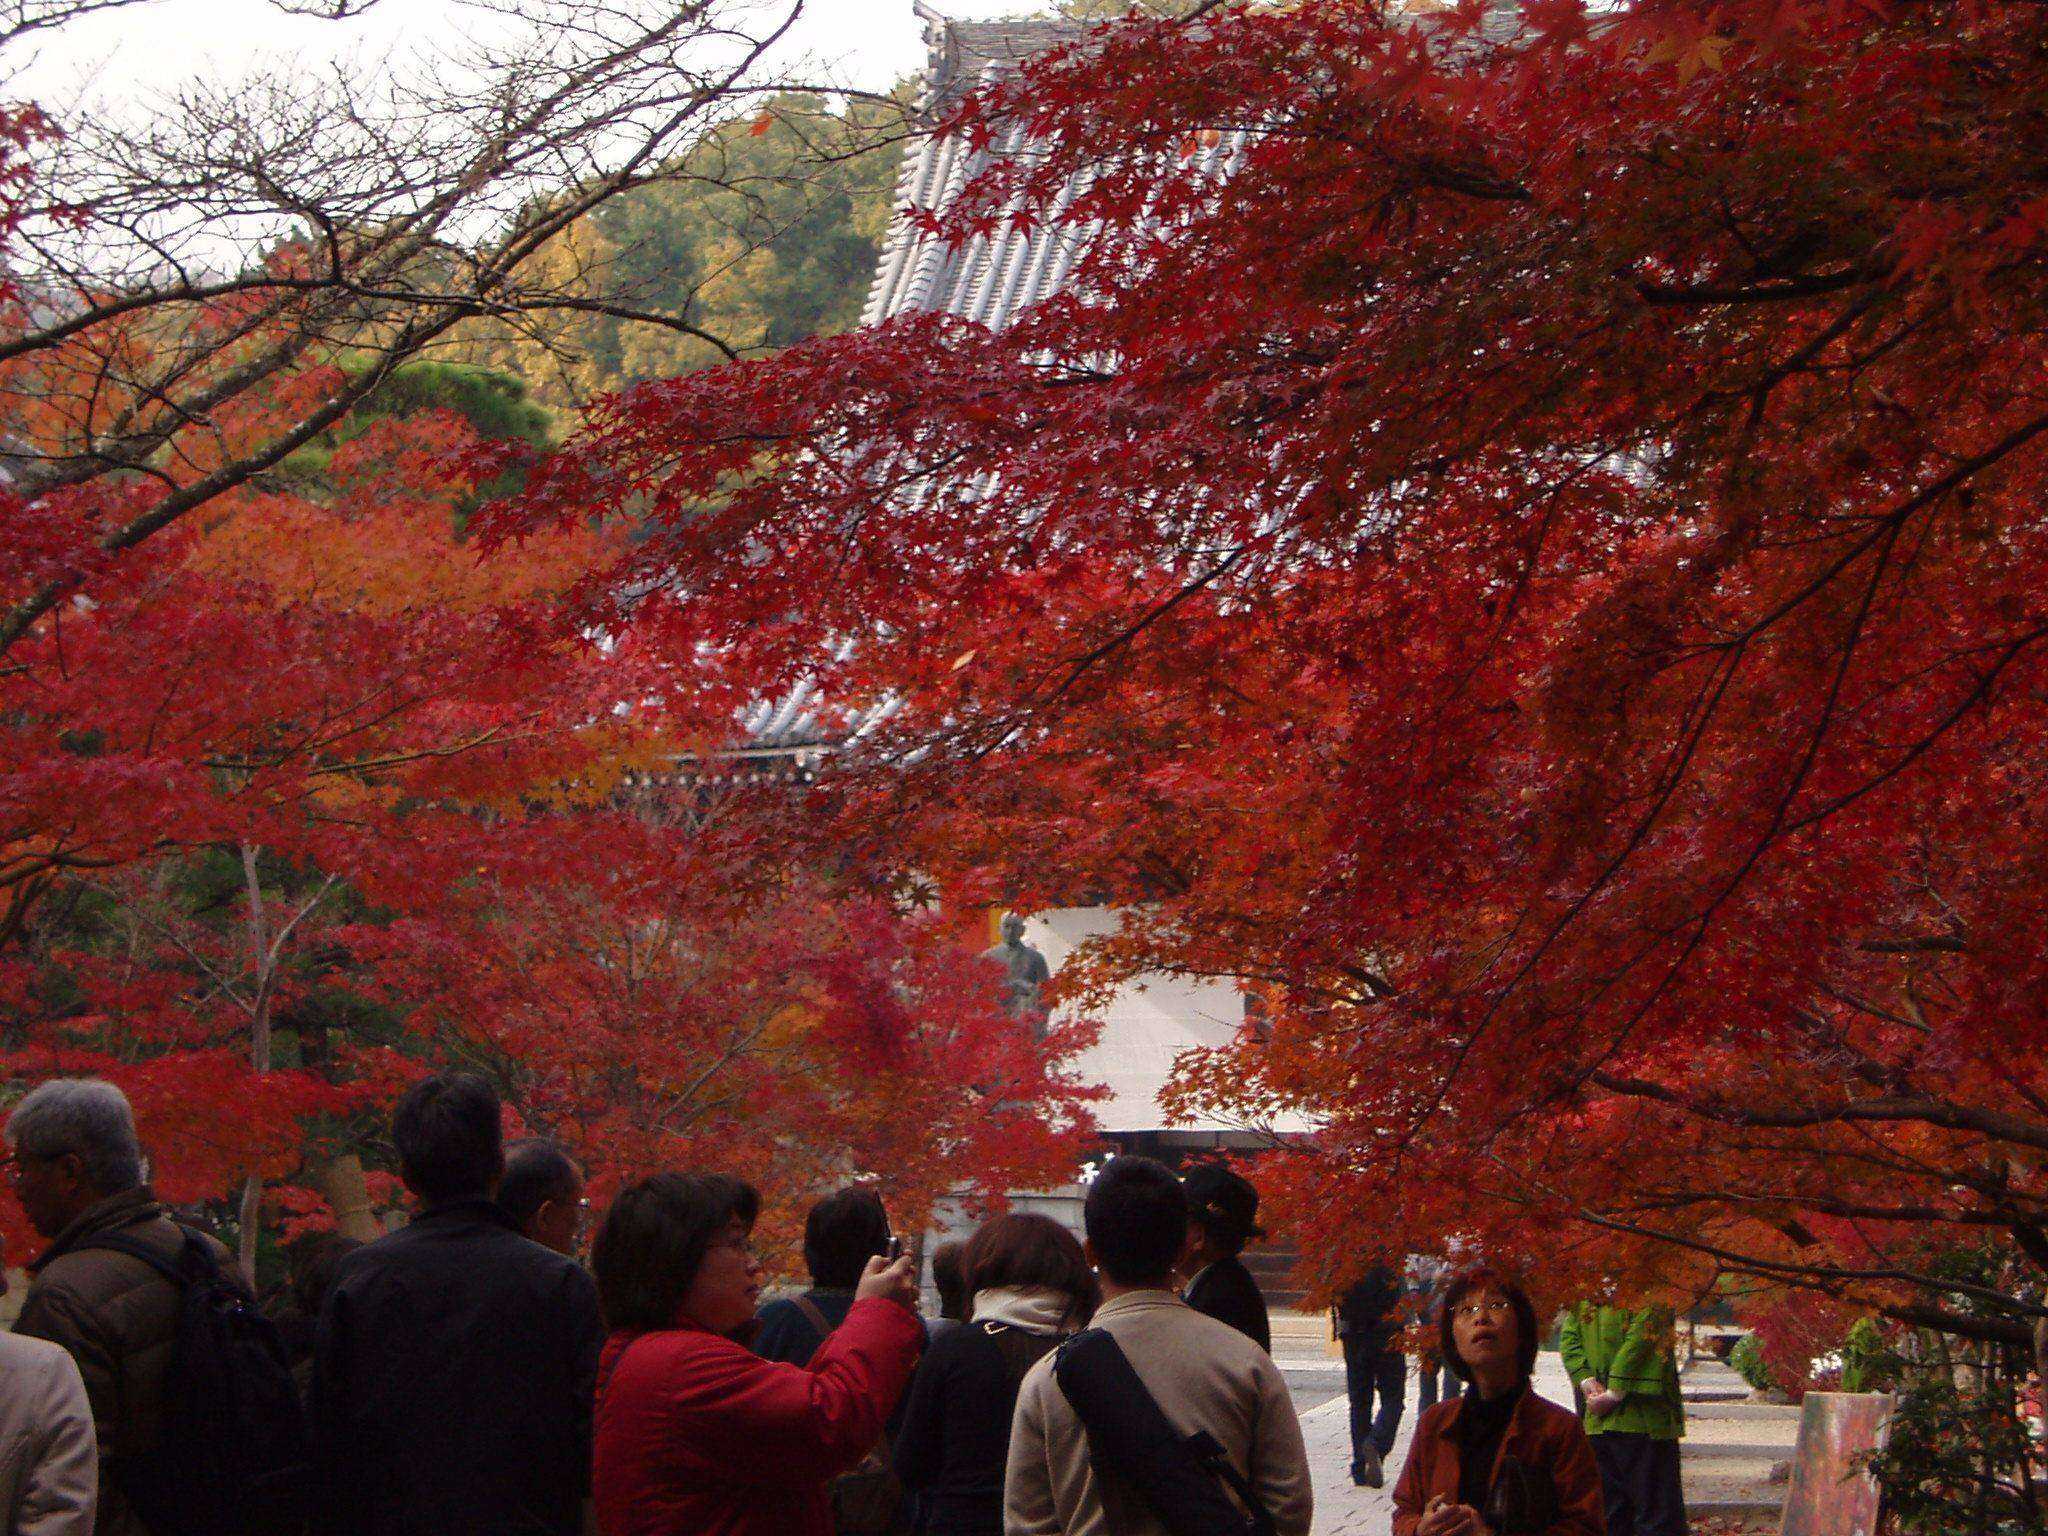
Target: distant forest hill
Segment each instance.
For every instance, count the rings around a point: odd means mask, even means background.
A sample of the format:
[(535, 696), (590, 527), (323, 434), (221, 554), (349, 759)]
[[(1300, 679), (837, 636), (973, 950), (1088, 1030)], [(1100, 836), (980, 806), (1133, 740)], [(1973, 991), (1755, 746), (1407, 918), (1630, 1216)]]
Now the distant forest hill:
[[(855, 100), (840, 107), (815, 97), (783, 96), (755, 116), (726, 122), (693, 147), (677, 177), (622, 194), (540, 252), (549, 279), (669, 316), (748, 355), (772, 351), (806, 337), (846, 330), (857, 324), (890, 219), (905, 127), (905, 114), (882, 103)], [(597, 396), (651, 379), (681, 374), (723, 360), (723, 352), (697, 335), (599, 313), (556, 312), (539, 319), (472, 323), (442, 357), (515, 375), (557, 420)]]
[[(767, 353), (813, 335), (841, 332), (857, 325), (889, 224), (915, 81), (906, 81), (896, 91), (898, 105), (797, 95), (780, 96), (754, 116), (729, 120), (705, 136), (676, 167), (682, 174), (620, 195), (540, 251), (536, 277), (634, 308), (658, 311), (747, 355)], [(560, 428), (577, 408), (596, 397), (651, 379), (676, 376), (723, 360), (721, 349), (697, 335), (598, 313), (555, 311), (510, 322), (474, 321), (439, 355), (443, 361), (501, 372)], [(1058, 0), (1053, 12), (1092, 21), (1139, 13), (1173, 16), (1195, 10), (1200, 0)]]

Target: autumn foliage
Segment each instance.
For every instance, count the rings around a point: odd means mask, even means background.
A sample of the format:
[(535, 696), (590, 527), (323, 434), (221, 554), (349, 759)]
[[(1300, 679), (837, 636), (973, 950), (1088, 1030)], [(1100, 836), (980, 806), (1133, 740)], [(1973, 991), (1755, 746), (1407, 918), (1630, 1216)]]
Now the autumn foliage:
[[(1113, 25), (968, 99), (947, 128), (982, 142), (1022, 118), (1038, 148), (984, 170), (934, 221), (957, 242), (1008, 221), (1083, 247), (1066, 288), (1001, 333), (927, 316), (618, 396), (494, 523), (501, 534), (576, 526), (628, 490), (658, 531), (582, 585), (587, 618), (722, 677), (817, 681), (829, 696), (900, 701), (830, 786), (840, 844), (1046, 905), (1108, 895), (1137, 914), (1075, 982), (1155, 968), (1242, 978), (1264, 1022), (1235, 1049), (1184, 1064), (1183, 1099), (1249, 1118), (1305, 1108), (1321, 1130), (1268, 1165), (1297, 1237), (1330, 1255), (1429, 1247), (1460, 1231), (1572, 1291), (1605, 1276), (1684, 1289), (1731, 1269), (1962, 1331), (2020, 1337), (2048, 1250), (2043, 847), (2048, 307), (2048, 10), (2027, 0), (1647, 0), (1596, 9), (1568, 0), (1390, 16), (1351, 0)], [(1937, 1256), (1983, 1243), (2014, 1257), (2001, 1282), (1952, 1281)], [(1195, 150), (1241, 135), (1221, 175)]]
[[(503, 1087), (519, 1128), (560, 1136), (605, 1186), (660, 1167), (719, 1166), (757, 1179), (770, 1199), (770, 1236), (787, 1236), (786, 1209), (836, 1181), (873, 1176), (908, 1223), (954, 1188), (985, 1198), (1064, 1174), (1088, 1096), (1052, 1066), (1084, 1037), (1077, 1027), (1044, 1046), (999, 1012), (995, 982), (957, 931), (816, 860), (782, 832), (789, 791), (676, 768), (735, 734), (726, 696), (693, 692), (585, 626), (566, 600), (579, 581), (621, 558), (624, 531), (572, 525), (487, 550), (464, 527), (487, 488), (475, 428), (454, 409), (357, 412), (267, 473), (199, 500), (141, 540), (110, 542), (345, 387), (339, 361), (282, 373), (172, 437), (149, 475), (105, 475), (31, 498), (0, 490), (0, 611), (61, 584), (70, 594), (24, 626), (0, 659), (0, 1064), (12, 1080), (95, 1072), (129, 1090), (163, 1197), (212, 1209), (254, 1262), (263, 1239), (379, 1212), (399, 1202), (382, 1128), (391, 1097), (423, 1072), (450, 1063), (485, 1072)], [(38, 353), (7, 379), (17, 451), (65, 439), (82, 388), (60, 349)], [(206, 365), (227, 373), (258, 337), (224, 341)], [(242, 318), (226, 305), (185, 318), (232, 332)], [(8, 1231), (10, 1259), (32, 1252), (26, 1232)]]

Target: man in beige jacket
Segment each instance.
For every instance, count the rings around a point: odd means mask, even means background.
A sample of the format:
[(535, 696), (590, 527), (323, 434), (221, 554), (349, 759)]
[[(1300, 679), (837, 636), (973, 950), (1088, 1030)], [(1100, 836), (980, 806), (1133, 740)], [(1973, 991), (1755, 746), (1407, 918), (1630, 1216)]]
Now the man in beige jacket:
[[(1210, 1432), (1274, 1519), (1277, 1536), (1306, 1536), (1312, 1521), (1312, 1493), (1303, 1436), (1283, 1377), (1267, 1353), (1240, 1332), (1190, 1308), (1173, 1290), (1173, 1270), (1186, 1242), (1187, 1206), (1181, 1184), (1163, 1165), (1140, 1156), (1112, 1159), (1091, 1185), (1084, 1212), (1089, 1257), (1101, 1280), (1104, 1298), (1093, 1323), (1112, 1335), (1168, 1419), (1183, 1433)], [(1085, 1431), (1053, 1375), (1050, 1355), (1025, 1375), (1016, 1407), (1005, 1481), (1005, 1536), (1165, 1536), (1165, 1529), (1134, 1486), (1091, 1465)]]
[(94, 1524), (98, 1471), (92, 1413), (78, 1367), (64, 1348), (47, 1342), (0, 1331), (0, 1529), (12, 1536), (90, 1536)]

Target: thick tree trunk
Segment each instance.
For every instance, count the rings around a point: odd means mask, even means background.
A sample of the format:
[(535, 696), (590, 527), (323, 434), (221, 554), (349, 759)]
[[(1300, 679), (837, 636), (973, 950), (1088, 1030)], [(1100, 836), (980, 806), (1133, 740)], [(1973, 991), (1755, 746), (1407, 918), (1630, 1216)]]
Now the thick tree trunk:
[(316, 1176), (316, 1183), (332, 1209), (336, 1230), (345, 1236), (364, 1242), (372, 1241), (383, 1234), (373, 1215), (360, 1157), (352, 1152), (333, 1158), (321, 1168)]

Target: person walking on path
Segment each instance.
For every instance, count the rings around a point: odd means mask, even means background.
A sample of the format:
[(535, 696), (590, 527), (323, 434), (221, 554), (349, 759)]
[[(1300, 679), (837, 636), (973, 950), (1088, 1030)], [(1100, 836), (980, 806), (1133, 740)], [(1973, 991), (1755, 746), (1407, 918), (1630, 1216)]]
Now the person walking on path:
[(1080, 1244), (1062, 1225), (1040, 1214), (1013, 1213), (995, 1217), (974, 1234), (960, 1259), (962, 1278), (971, 1295), (971, 1317), (934, 1338), (912, 1381), (901, 1427), (894, 1439), (893, 1464), (904, 1486), (920, 1498), (918, 1530), (931, 1536), (1002, 1536), (1004, 1480), (1013, 1417), (1020, 1384), (1026, 1371), (1093, 1316), (1100, 1292)]
[(1266, 1235), (1256, 1224), (1258, 1197), (1255, 1187), (1234, 1172), (1215, 1164), (1199, 1164), (1183, 1177), (1189, 1216), (1189, 1241), (1181, 1270), (1191, 1276), (1183, 1296), (1190, 1307), (1237, 1329), (1270, 1353), (1270, 1322), (1265, 1298), (1239, 1256), (1250, 1239)]
[(590, 1404), (602, 1334), (595, 1286), (580, 1266), (519, 1234), (493, 1200), (503, 1169), (501, 1110), (497, 1092), (479, 1076), (449, 1071), (415, 1084), (395, 1107), (392, 1125), (403, 1180), (422, 1205), (411, 1224), (342, 1258), (316, 1337), (311, 1406), (331, 1529), (345, 1536), (578, 1536), (589, 1490)]
[(1414, 1356), (1418, 1382), (1418, 1412), (1425, 1412), (1440, 1401), (1458, 1396), (1460, 1384), (1448, 1363), (1442, 1357), (1435, 1341), (1435, 1325), (1443, 1295), (1455, 1272), (1449, 1260), (1435, 1255), (1410, 1254), (1404, 1269), (1405, 1305), (1409, 1316), (1422, 1323), (1427, 1340)]
[(1480, 1267), (1459, 1277), (1447, 1288), (1437, 1322), (1441, 1355), (1473, 1390), (1422, 1413), (1394, 1494), (1393, 1536), (1603, 1536), (1601, 1482), (1590, 1445), (1575, 1413), (1536, 1395), (1531, 1386), (1541, 1330), (1526, 1292), (1496, 1271)]
[[(1208, 1432), (1272, 1518), (1276, 1536), (1307, 1536), (1314, 1501), (1303, 1437), (1284, 1378), (1268, 1354), (1238, 1330), (1198, 1312), (1170, 1289), (1177, 1261), (1186, 1248), (1187, 1196), (1169, 1169), (1147, 1157), (1112, 1158), (1091, 1184), (1084, 1205), (1087, 1255), (1097, 1271), (1104, 1298), (1091, 1325), (1110, 1334), (1159, 1408), (1183, 1433)], [(1087, 1433), (1053, 1373), (1052, 1356), (1031, 1367), (1019, 1391), (1005, 1482), (1005, 1536), (1166, 1536), (1166, 1529), (1132, 1483), (1092, 1463)]]
[(1682, 1536), (1687, 1528), (1681, 1477), (1680, 1442), (1684, 1433), (1684, 1408), (1675, 1355), (1674, 1318), (1668, 1306), (1626, 1307), (1584, 1300), (1567, 1311), (1560, 1330), (1560, 1354), (1575, 1387), (1585, 1395), (1585, 1431), (1591, 1439), (1604, 1490), (1608, 1536)]
[(1351, 1447), (1350, 1475), (1354, 1484), (1377, 1489), (1384, 1485), (1384, 1459), (1391, 1454), (1403, 1411), (1407, 1360), (1397, 1347), (1402, 1288), (1390, 1270), (1376, 1265), (1343, 1294), (1335, 1311), (1335, 1328), (1343, 1349)]
[(828, 1485), (869, 1453), (907, 1383), (923, 1342), (911, 1260), (869, 1259), (843, 1317), (805, 1367), (761, 1358), (735, 1340), (754, 1319), (761, 1273), (750, 1242), (760, 1203), (756, 1191), (738, 1179), (716, 1174), (661, 1174), (628, 1187), (614, 1202), (593, 1243), (593, 1267), (611, 1335), (605, 1344), (597, 1393), (594, 1463), (597, 1524), (601, 1536), (830, 1536), (834, 1522)]
[(11, 1536), (89, 1536), (94, 1527), (98, 1479), (98, 1460), (91, 1408), (78, 1367), (70, 1354), (56, 1343), (0, 1332), (0, 1530)]
[(169, 1375), (183, 1307), (183, 1290), (140, 1256), (94, 1245), (103, 1239), (134, 1243), (174, 1266), (189, 1237), (202, 1243), (224, 1273), (235, 1273), (226, 1248), (173, 1222), (145, 1182), (143, 1157), (129, 1102), (115, 1085), (95, 1079), (56, 1079), (35, 1088), (16, 1105), (5, 1126), (13, 1188), (31, 1224), (49, 1244), (28, 1267), (32, 1280), (14, 1333), (61, 1346), (75, 1362), (91, 1407), (101, 1478), (94, 1529), (101, 1536), (149, 1536), (118, 1482), (119, 1467), (156, 1450), (164, 1438)]
[(762, 1358), (802, 1366), (808, 1363), (829, 1332), (843, 1323), (869, 1260), (886, 1254), (892, 1234), (885, 1207), (876, 1192), (866, 1187), (848, 1187), (819, 1200), (807, 1214), (803, 1251), (812, 1286), (801, 1298), (783, 1297), (762, 1308), (752, 1347)]

